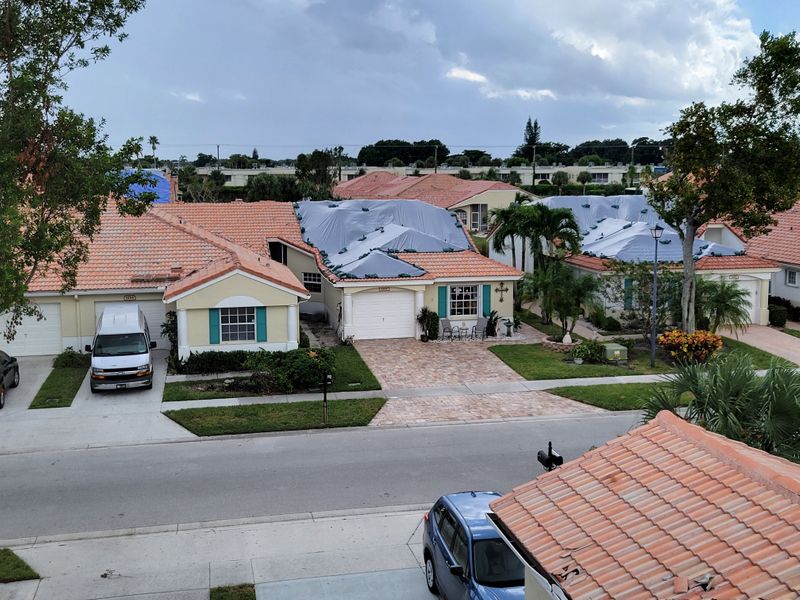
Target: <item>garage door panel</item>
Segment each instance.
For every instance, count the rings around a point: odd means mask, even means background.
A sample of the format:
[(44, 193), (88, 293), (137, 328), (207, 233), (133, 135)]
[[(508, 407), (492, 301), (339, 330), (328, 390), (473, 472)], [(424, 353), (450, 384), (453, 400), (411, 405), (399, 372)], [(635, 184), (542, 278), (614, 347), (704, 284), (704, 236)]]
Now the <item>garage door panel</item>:
[(127, 304), (134, 304), (138, 305), (144, 314), (148, 324), (152, 341), (156, 342), (158, 348), (169, 349), (169, 341), (165, 338), (161, 336), (161, 325), (166, 319), (166, 305), (162, 302), (158, 300), (151, 301), (105, 302), (95, 302), (95, 310), (96, 318), (99, 318), (104, 308), (110, 305)]
[(353, 296), (353, 321), (354, 327), (353, 334), (355, 339), (374, 339), (415, 337), (414, 293), (409, 291), (394, 291), (392, 292), (361, 292)]
[[(61, 315), (60, 304), (55, 303), (37, 305), (44, 318), (38, 321), (36, 317), (24, 317), (21, 324), (17, 328), (14, 340), (8, 343), (0, 333), (0, 349), (13, 356), (24, 356), (57, 354), (63, 351), (61, 329)], [(5, 332), (8, 322), (7, 318), (0, 316), (0, 331)]]

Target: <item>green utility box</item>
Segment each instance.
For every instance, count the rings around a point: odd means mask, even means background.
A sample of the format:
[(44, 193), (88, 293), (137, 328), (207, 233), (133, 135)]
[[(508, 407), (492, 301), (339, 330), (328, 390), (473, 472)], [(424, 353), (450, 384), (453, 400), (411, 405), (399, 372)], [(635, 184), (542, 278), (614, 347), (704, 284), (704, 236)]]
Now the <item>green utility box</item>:
[(626, 347), (616, 343), (604, 343), (605, 353), (605, 358), (608, 362), (619, 363), (627, 363), (628, 357)]

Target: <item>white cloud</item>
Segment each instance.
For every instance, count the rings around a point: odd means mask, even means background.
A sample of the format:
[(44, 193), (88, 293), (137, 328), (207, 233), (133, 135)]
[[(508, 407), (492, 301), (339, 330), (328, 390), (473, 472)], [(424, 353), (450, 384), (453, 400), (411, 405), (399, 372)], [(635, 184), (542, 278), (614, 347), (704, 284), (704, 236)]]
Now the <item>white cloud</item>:
[(202, 103), (205, 101), (200, 94), (195, 92), (179, 92), (171, 91), (170, 95), (176, 98), (182, 99), (191, 102), (198, 103)]
[(489, 80), (484, 75), (461, 67), (454, 67), (447, 71), (445, 77), (453, 79), (458, 79), (472, 82), (485, 83)]

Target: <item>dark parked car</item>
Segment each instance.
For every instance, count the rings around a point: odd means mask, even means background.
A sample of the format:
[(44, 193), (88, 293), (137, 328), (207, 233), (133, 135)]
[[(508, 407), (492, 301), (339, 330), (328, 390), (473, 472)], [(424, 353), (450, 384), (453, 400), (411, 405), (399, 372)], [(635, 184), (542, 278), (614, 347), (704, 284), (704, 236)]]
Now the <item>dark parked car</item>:
[(18, 387), (20, 379), (19, 368), (16, 358), (10, 356), (6, 353), (0, 350), (0, 409), (4, 407), (6, 391), (10, 388)]
[(503, 540), (487, 518), (486, 513), (490, 512), (489, 503), (501, 496), (494, 492), (462, 492), (441, 497), (424, 517), (423, 539), (426, 583), (430, 592), (434, 594), (438, 593), (447, 600), (485, 600), (524, 599), (524, 565)]

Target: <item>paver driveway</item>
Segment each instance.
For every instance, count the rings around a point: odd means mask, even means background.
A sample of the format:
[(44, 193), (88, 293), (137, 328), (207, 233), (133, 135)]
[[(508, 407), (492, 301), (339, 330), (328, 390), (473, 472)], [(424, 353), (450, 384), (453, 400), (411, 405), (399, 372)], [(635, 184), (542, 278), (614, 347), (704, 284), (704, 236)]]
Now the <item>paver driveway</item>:
[(546, 392), (532, 391), (528, 392), (498, 393), (464, 396), (459, 395), (406, 398), (390, 398), (371, 422), (371, 426), (415, 425), (453, 421), (473, 421), (487, 419), (492, 419), (579, 414), (593, 414), (607, 412), (600, 408), (556, 396)]
[[(498, 341), (461, 341), (425, 343), (412, 339), (356, 340), (355, 346), (384, 389), (435, 387), (466, 383), (482, 383), (518, 381), (524, 379), (489, 351), (488, 346), (497, 345)], [(517, 343), (540, 343), (544, 336), (533, 328), (523, 325), (522, 338)]]

